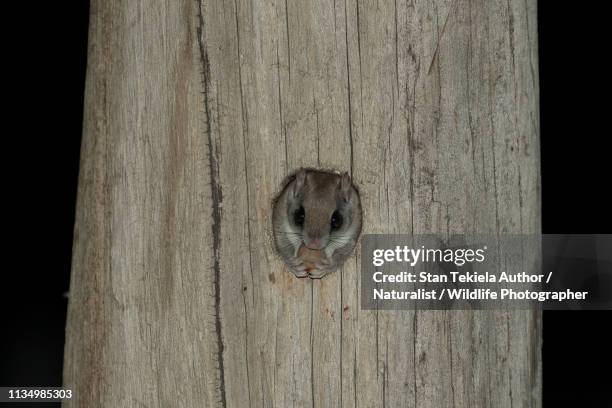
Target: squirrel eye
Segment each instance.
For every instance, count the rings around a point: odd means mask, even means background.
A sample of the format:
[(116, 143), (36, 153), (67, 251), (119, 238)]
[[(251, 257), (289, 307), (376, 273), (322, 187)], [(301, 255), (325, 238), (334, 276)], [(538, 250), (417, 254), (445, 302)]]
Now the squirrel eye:
[(331, 228), (332, 230), (336, 230), (340, 228), (342, 226), (343, 222), (343, 218), (341, 214), (336, 210), (332, 215), (331, 220)]
[(304, 208), (301, 206), (294, 212), (293, 217), (294, 223), (298, 226), (303, 226), (305, 218), (305, 213)]

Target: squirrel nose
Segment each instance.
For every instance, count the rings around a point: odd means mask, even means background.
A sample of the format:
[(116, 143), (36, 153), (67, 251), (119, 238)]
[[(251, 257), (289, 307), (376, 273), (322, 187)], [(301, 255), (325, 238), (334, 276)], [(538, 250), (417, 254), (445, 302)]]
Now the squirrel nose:
[(312, 238), (314, 239), (309, 239), (306, 245), (309, 249), (312, 249), (319, 250), (323, 248), (323, 243), (322, 239), (318, 238)]

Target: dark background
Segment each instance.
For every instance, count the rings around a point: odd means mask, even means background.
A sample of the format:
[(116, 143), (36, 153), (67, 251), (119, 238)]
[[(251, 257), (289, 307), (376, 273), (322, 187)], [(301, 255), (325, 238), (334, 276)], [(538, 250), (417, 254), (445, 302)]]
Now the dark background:
[[(0, 314), (0, 386), (61, 386), (66, 299), (62, 295), (68, 290), (81, 132), (87, 41), (88, 1), (42, 2), (19, 11), (23, 18), (8, 38), (14, 49), (8, 67), (15, 70), (15, 76), (5, 76), (5, 84), (13, 94), (5, 98), (5, 121), (14, 127), (3, 135), (4, 183), (11, 193), (3, 195), (9, 229), (4, 229), (6, 266), (2, 278), (2, 306)], [(540, 1), (538, 21), (540, 58), (543, 233), (610, 233), (610, 154), (606, 141), (609, 137), (609, 103), (606, 99), (610, 72), (608, 23), (605, 13), (594, 6), (581, 8), (568, 1)], [(543, 367), (544, 368), (544, 407), (611, 407), (612, 334), (605, 329), (611, 324), (611, 312), (572, 312), (546, 311), (544, 318)], [(11, 19), (13, 14), (3, 13), (4, 19)]]

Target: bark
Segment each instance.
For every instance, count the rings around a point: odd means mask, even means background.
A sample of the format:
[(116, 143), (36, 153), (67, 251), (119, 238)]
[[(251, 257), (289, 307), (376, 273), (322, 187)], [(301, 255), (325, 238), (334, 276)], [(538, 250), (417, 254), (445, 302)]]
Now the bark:
[(275, 255), (271, 232), (271, 201), (286, 174), (300, 166), (349, 170), (361, 193), (364, 233), (536, 233), (540, 231), (539, 130), (535, 0), (460, 0), (415, 2), (246, 0), (171, 0), (143, 1), (92, 0), (84, 124), (65, 356), (64, 387), (72, 388), (76, 397), (65, 406), (152, 407), (299, 407), (539, 407), (541, 403), (540, 313), (531, 311), (365, 311), (359, 309), (359, 249), (341, 270), (319, 281), (297, 280)]

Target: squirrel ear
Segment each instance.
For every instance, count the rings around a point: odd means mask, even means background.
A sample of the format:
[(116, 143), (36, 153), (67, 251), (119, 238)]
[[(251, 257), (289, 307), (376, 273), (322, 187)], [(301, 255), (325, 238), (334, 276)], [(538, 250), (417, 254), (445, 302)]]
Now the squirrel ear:
[(339, 187), (340, 193), (342, 197), (347, 203), (349, 202), (351, 198), (351, 194), (352, 184), (351, 179), (348, 173), (344, 172), (345, 173), (342, 173), (340, 182)]
[(296, 197), (300, 194), (303, 189), (306, 182), (306, 170), (302, 168), (300, 168), (300, 170), (296, 173), (295, 178), (295, 182), (293, 188), (293, 193), (294, 197)]

